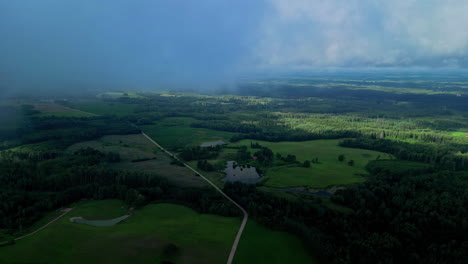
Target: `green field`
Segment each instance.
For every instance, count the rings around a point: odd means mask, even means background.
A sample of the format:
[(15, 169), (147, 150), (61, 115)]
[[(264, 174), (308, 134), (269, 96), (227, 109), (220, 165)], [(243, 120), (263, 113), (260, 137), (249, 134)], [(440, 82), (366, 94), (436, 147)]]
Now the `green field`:
[(228, 142), (229, 140), (235, 133), (214, 130), (202, 128), (193, 128), (189, 126), (196, 119), (183, 117), (171, 117), (155, 122), (157, 124), (144, 126), (142, 128), (149, 136), (164, 147), (172, 149), (182, 148), (188, 146), (197, 146), (204, 142), (223, 140), (223, 141)]
[(452, 136), (461, 137), (466, 137), (464, 136), (468, 135), (468, 132), (452, 132), (451, 134)]
[(239, 244), (237, 252), (233, 262), (237, 264), (246, 264), (250, 263), (255, 264), (281, 264), (285, 263), (306, 264), (310, 264), (319, 263), (305, 251), (304, 247), (298, 239), (289, 233), (269, 230), (253, 221), (249, 221), (247, 224)]
[[(252, 140), (242, 140), (234, 145), (247, 145), (252, 153), (256, 151), (250, 148), (250, 142), (258, 142), (263, 146), (270, 148), (274, 153), (281, 153), (284, 157), (288, 154), (292, 154), (296, 155), (298, 161), (311, 160), (315, 158), (319, 159), (320, 164), (312, 164), (310, 168), (286, 165), (271, 168), (267, 170), (266, 175), (268, 178), (265, 183), (266, 186), (275, 187), (287, 187), (308, 186), (314, 188), (324, 188), (328, 186), (363, 182), (365, 179), (357, 174), (366, 174), (365, 167), (370, 160), (374, 160), (380, 155), (381, 159), (391, 157), (385, 153), (367, 150), (350, 148), (346, 148), (338, 146), (339, 140), (317, 140), (301, 142), (271, 142)], [(345, 155), (345, 161), (342, 162), (338, 161), (338, 157), (341, 153)], [(354, 166), (348, 166), (348, 160), (354, 160)]]
[[(37, 234), (19, 241), (13, 246), (0, 247), (0, 264), (21, 263), (142, 263), (159, 263), (164, 260), (169, 260), (175, 263), (225, 263), (240, 223), (239, 218), (200, 214), (186, 207), (172, 204), (152, 204), (134, 212), (131, 217), (112, 227), (97, 227), (69, 222), (70, 217), (80, 216), (87, 219), (106, 219), (118, 217), (127, 213), (126, 208), (122, 202), (117, 200), (102, 200), (100, 201), (86, 201), (71, 205), (74, 209), (62, 218)], [(283, 263), (287, 260), (291, 260), (295, 263), (315, 263), (297, 238), (290, 234), (283, 232), (272, 231), (250, 220), (241, 239), (234, 263)], [(179, 252), (173, 256), (165, 256), (162, 248), (171, 243), (179, 247)], [(51, 219), (50, 215), (44, 219)], [(40, 220), (41, 224), (47, 222)]]
[(72, 101), (70, 107), (78, 109), (87, 112), (99, 115), (108, 115), (123, 116), (132, 114), (137, 106), (133, 104), (128, 104), (117, 102), (107, 102), (95, 100), (82, 100), (78, 101)]
[[(62, 218), (37, 234), (19, 241), (14, 245), (0, 248), (0, 264), (15, 263), (159, 263), (164, 260), (170, 260), (176, 263), (197, 263), (201, 260), (205, 263), (224, 263), (227, 257), (240, 222), (239, 218), (231, 218), (197, 213), (190, 209), (182, 206), (170, 204), (155, 204), (149, 205), (140, 210), (135, 211), (134, 215), (121, 223), (111, 227), (96, 227), (69, 222), (69, 218), (75, 216), (81, 216), (89, 219), (117, 217), (125, 213), (123, 202), (112, 200), (91, 201), (73, 206), (75, 208)], [(180, 248), (177, 256), (164, 257), (163, 249), (169, 242)]]

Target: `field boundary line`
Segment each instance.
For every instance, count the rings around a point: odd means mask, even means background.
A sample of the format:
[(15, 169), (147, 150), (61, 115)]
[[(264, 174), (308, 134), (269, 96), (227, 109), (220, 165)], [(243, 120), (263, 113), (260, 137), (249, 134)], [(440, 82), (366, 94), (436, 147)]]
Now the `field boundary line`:
[[(62, 217), (73, 209), (74, 208), (67, 208), (63, 210), (65, 212), (63, 213), (52, 220), (48, 222), (48, 223), (36, 230), (31, 233), (27, 234), (17, 238), (13, 239), (15, 241), (28, 237), (35, 234), (40, 231), (42, 230), (54, 222)], [(5, 242), (0, 242), (0, 245), (3, 245), (8, 243), (11, 241), (3, 241)]]
[(167, 154), (183, 164), (186, 167), (195, 173), (211, 185), (222, 195), (226, 198), (242, 211), (243, 215), (243, 219), (240, 227), (238, 231), (230, 252), (227, 262), (227, 264), (231, 264), (234, 258), (240, 239), (247, 222), (248, 218), (248, 214), (246, 210), (226, 194), (217, 186), (204, 176), (200, 173), (184, 162), (183, 162), (173, 154), (168, 151), (148, 136), (146, 133), (142, 132), (143, 137), (144, 136), (159, 148)]

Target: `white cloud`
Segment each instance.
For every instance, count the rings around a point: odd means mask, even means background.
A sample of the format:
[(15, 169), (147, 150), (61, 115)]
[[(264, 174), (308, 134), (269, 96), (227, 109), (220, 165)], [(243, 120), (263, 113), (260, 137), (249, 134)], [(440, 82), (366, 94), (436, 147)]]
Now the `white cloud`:
[(453, 57), (468, 57), (468, 1), (464, 0), (302, 0), (271, 0), (274, 12), (266, 17), (260, 30), (259, 44), (255, 50), (255, 55), (260, 64), (278, 66), (303, 65), (320, 66), (349, 66), (353, 65), (372, 66), (386, 65), (391, 66), (435, 66), (449, 60), (451, 63), (445, 65), (455, 66)]

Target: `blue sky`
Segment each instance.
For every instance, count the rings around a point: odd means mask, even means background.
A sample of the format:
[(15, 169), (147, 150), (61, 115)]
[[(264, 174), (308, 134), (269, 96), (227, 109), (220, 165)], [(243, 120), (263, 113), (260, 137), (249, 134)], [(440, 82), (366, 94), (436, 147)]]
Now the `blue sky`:
[(215, 86), (233, 81), (238, 75), (260, 70), (305, 68), (320, 69), (331, 67), (358, 68), (362, 67), (371, 68), (391, 67), (468, 68), (468, 1), (462, 0), (276, 0), (106, 0), (0, 0), (0, 89), (61, 89), (85, 87), (98, 87), (104, 89), (161, 89), (189, 85), (195, 87)]

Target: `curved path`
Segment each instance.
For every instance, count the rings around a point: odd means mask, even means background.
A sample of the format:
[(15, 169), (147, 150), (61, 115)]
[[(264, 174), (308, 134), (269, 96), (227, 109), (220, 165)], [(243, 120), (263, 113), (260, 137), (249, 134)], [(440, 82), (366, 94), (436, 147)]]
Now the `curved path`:
[(174, 155), (165, 149), (147, 135), (143, 132), (142, 131), (142, 135), (144, 136), (159, 148), (172, 157), (180, 162), (182, 162), (184, 166), (193, 171), (197, 175), (199, 176), (211, 185), (222, 195), (239, 208), (243, 213), (243, 219), (240, 227), (233, 244), (227, 262), (227, 264), (231, 264), (235, 255), (237, 248), (239, 242), (244, 229), (248, 219), (248, 215), (247, 211), (222, 191), (222, 190), (209, 180), (194, 169), (187, 164), (183, 162), (178, 158)]
[[(28, 234), (14, 239), (14, 241), (16, 241), (30, 236), (35, 234), (43, 229), (54, 222), (59, 219), (72, 210), (72, 208), (67, 208), (61, 211), (65, 212), (63, 213), (52, 220), (43, 226), (33, 232)], [(0, 242), (0, 245), (6, 244), (10, 242), (11, 241), (3, 241), (5, 242)]]

